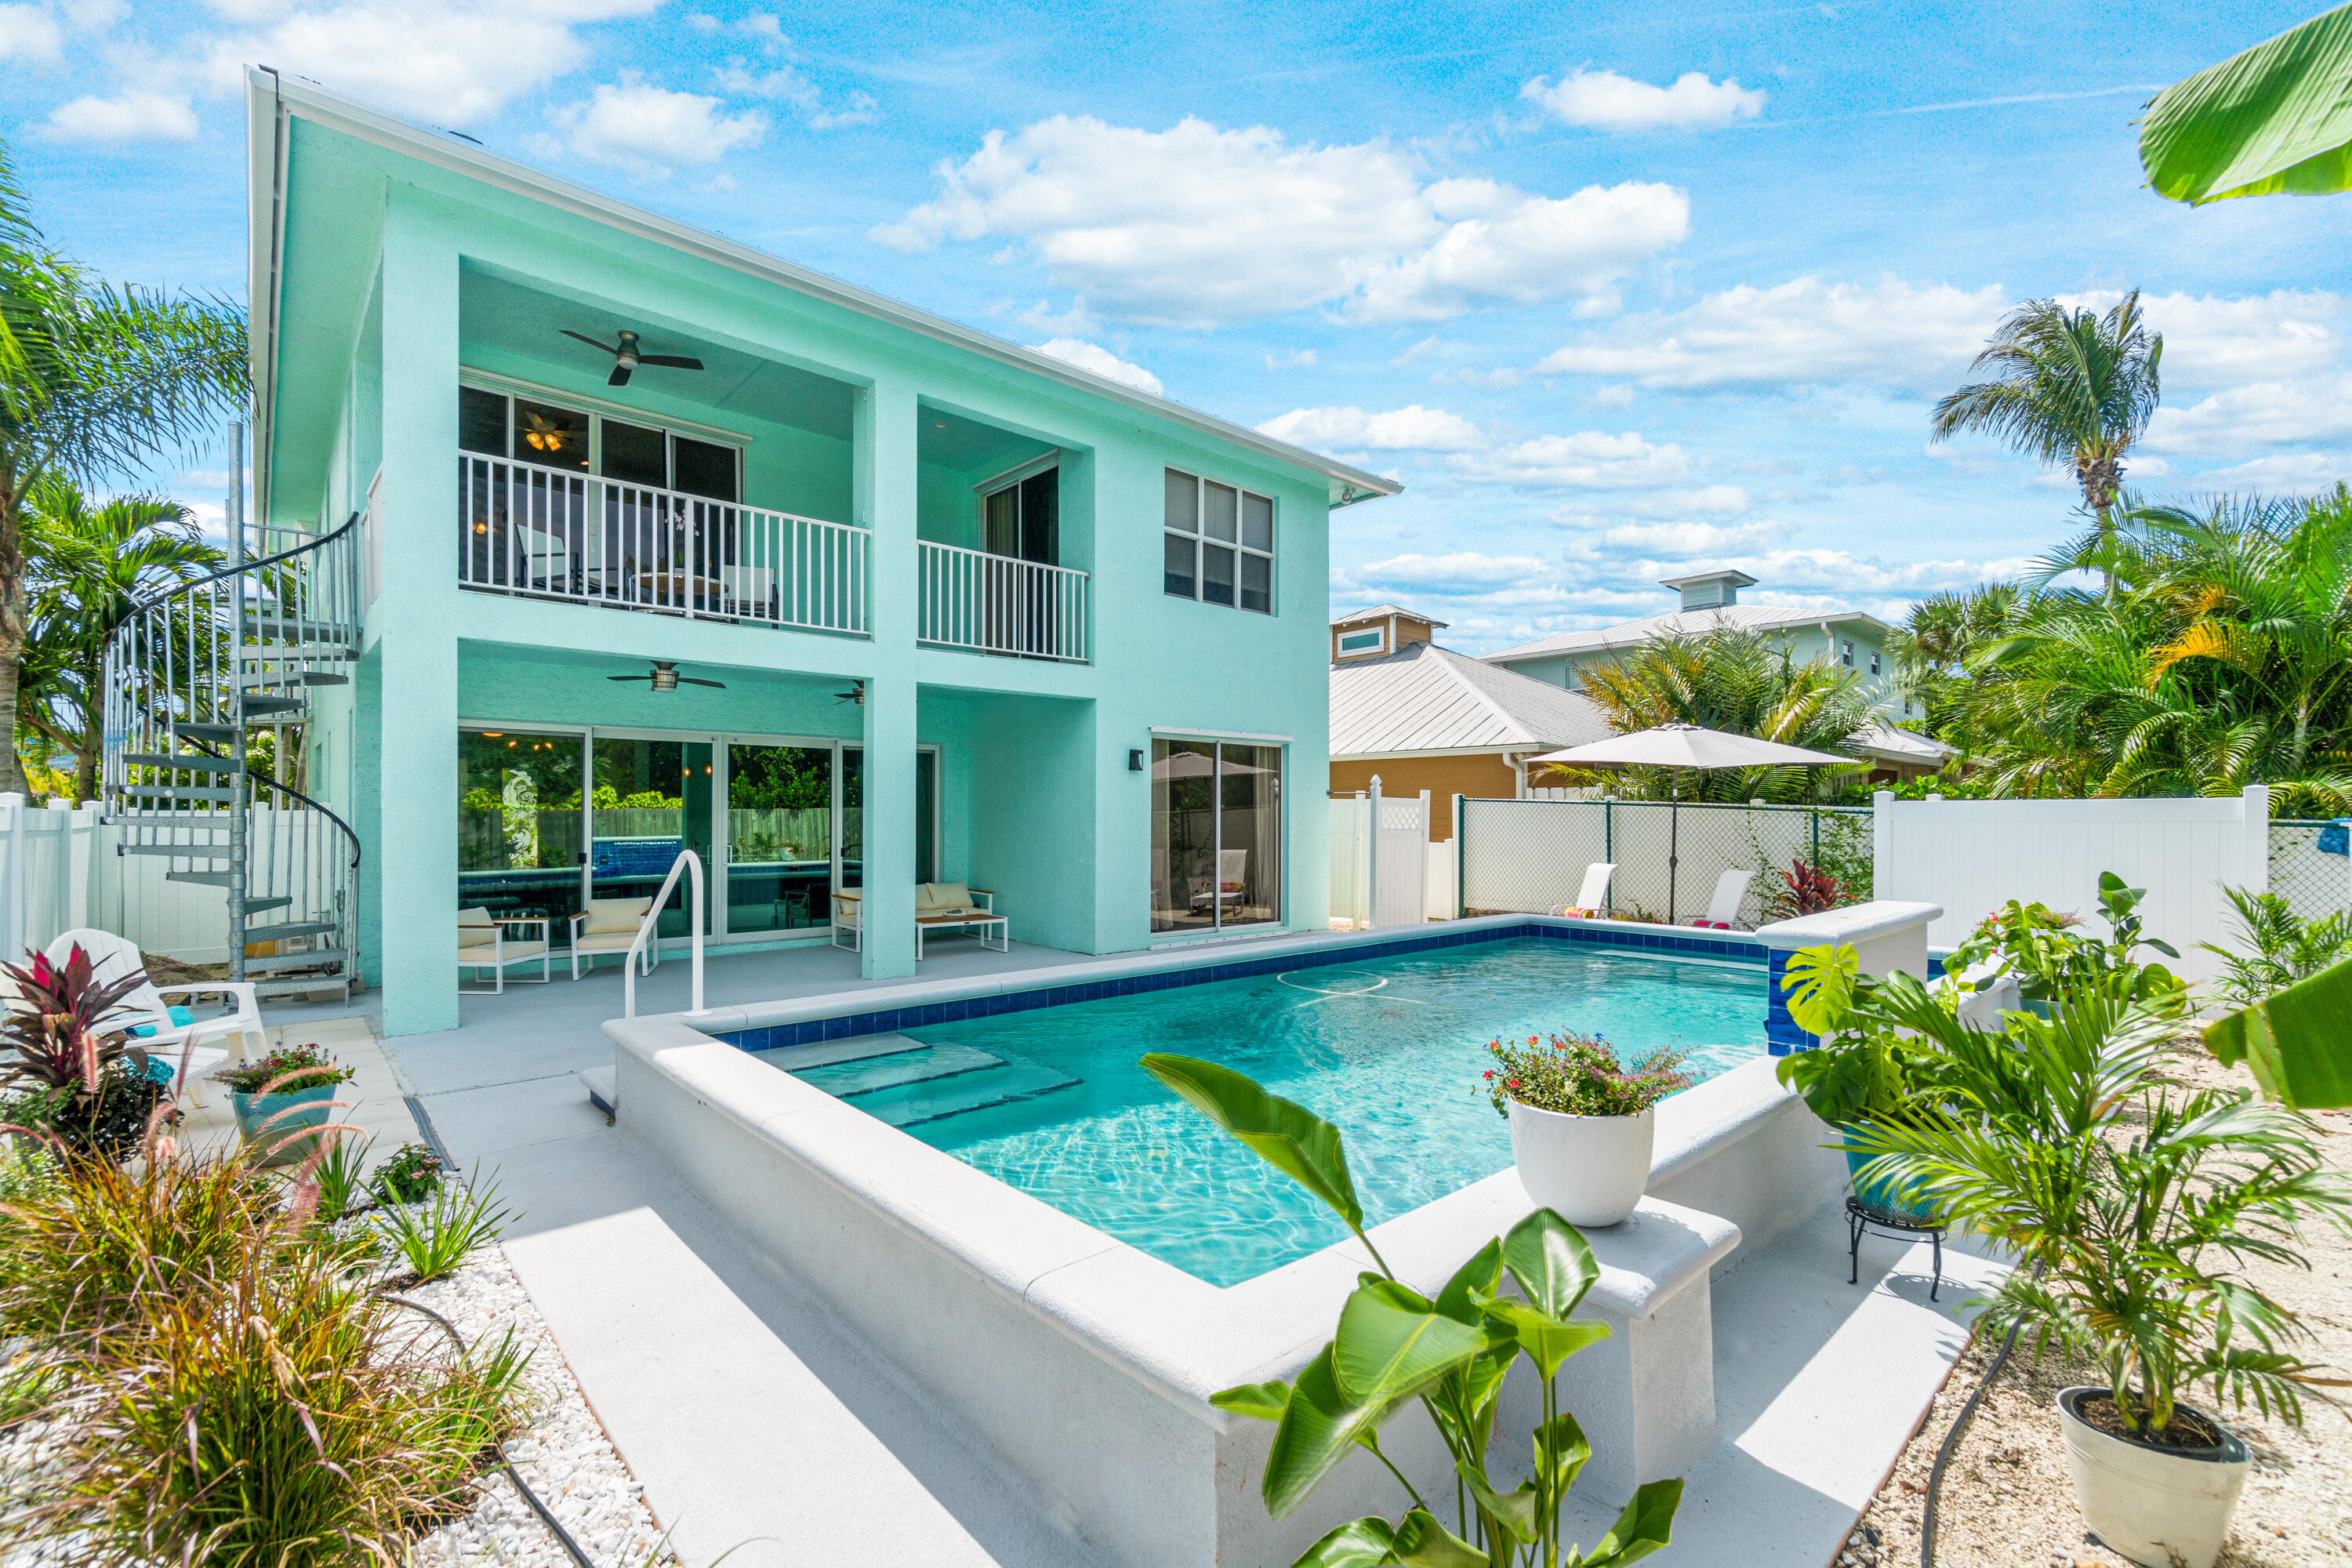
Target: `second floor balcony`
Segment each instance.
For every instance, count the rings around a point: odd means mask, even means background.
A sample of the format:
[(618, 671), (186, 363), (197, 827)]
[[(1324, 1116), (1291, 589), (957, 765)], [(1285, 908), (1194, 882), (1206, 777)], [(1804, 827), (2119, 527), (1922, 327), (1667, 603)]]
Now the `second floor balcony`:
[(850, 637), (870, 637), (877, 594), (911, 595), (917, 605), (919, 641), (946, 649), (1071, 662), (1089, 662), (1090, 585), (1087, 573), (1010, 555), (923, 541), (914, 584), (876, 584), (871, 534), (864, 528), (514, 459), (462, 451), (458, 456), (459, 510), (458, 581), (467, 589), (625, 610)]

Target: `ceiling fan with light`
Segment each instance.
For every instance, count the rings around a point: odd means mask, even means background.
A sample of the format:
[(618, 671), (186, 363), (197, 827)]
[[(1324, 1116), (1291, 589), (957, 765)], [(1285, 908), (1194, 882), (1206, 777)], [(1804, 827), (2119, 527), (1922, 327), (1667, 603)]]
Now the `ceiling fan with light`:
[(675, 661), (653, 660), (651, 673), (643, 675), (618, 675), (607, 677), (608, 680), (618, 682), (648, 681), (652, 690), (656, 692), (674, 690), (681, 684), (693, 685), (725, 689), (724, 683), (713, 680), (681, 676)]
[(633, 331), (619, 330), (617, 346), (604, 344), (597, 340), (567, 329), (560, 329), (562, 334), (599, 349), (614, 356), (615, 363), (607, 379), (607, 386), (617, 387), (627, 385), (634, 371), (641, 365), (696, 371), (704, 370), (703, 362), (689, 356), (646, 353), (641, 350), (639, 334)]

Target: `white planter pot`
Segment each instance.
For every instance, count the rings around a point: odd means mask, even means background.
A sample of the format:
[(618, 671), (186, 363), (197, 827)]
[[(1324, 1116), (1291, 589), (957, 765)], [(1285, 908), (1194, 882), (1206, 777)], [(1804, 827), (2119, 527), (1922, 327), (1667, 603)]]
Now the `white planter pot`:
[(2211, 1449), (2162, 1449), (2114, 1436), (2084, 1422), (2074, 1410), (2076, 1400), (2108, 1392), (2105, 1388), (2077, 1386), (2061, 1391), (2056, 1401), (2079, 1507), (2088, 1527), (2109, 1549), (2149, 1568), (2211, 1568), (2220, 1553), (2251, 1466), (2251, 1453), (2244, 1443), (2224, 1428), (2224, 1443)]
[(1516, 1169), (1529, 1199), (1581, 1228), (1618, 1225), (1632, 1213), (1645, 1191), (1651, 1166), (1654, 1129), (1654, 1110), (1625, 1117), (1577, 1116), (1543, 1110), (1509, 1100), (1508, 1117)]

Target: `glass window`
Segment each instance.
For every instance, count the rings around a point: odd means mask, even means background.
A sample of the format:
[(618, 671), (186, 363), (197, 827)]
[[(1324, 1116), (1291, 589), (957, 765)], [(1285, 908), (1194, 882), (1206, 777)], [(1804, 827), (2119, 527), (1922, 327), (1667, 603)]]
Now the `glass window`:
[[(593, 896), (599, 899), (648, 898), (656, 893), (682, 848), (693, 848), (708, 868), (712, 863), (712, 745), (708, 742), (630, 739), (599, 736), (593, 742), (594, 786), (590, 857)], [(689, 889), (681, 876), (657, 921), (656, 935), (667, 938), (688, 935)], [(705, 903), (706, 932), (715, 929), (716, 899)]]
[(497, 457), (508, 456), (508, 400), (503, 395), (468, 386), (459, 387), (460, 446), (463, 450)]
[(1151, 824), (1151, 931), (1169, 932), (1280, 921), (1281, 918), (1280, 750), (1272, 748), (1188, 741), (1155, 740), (1152, 746)]
[[(494, 919), (549, 919), (548, 939), (561, 947), (570, 942), (569, 918), (580, 906), (582, 743), (579, 736), (469, 731), (460, 732), (458, 826), (458, 907), (487, 909)], [(536, 927), (506, 929), (509, 941), (537, 941), (541, 934)]]
[(1242, 496), (1242, 543), (1249, 549), (1270, 553), (1273, 548), (1273, 502), (1267, 498), (1244, 492)]
[(1195, 565), (1197, 546), (1192, 539), (1171, 533), (1164, 535), (1165, 575), (1165, 591), (1168, 595), (1190, 598), (1197, 597)]
[(1346, 634), (1339, 638), (1339, 650), (1343, 653), (1376, 650), (1381, 647), (1384, 634), (1380, 630), (1375, 630)]
[(1018, 487), (1012, 487), (988, 495), (984, 500), (984, 533), (983, 548), (988, 553), (1011, 557), (1020, 554), (1020, 492)]
[(607, 418), (602, 421), (601, 469), (603, 476), (627, 483), (658, 489), (668, 489), (665, 433), (657, 429), (639, 426)]
[(1853, 661), (1853, 650), (1852, 642), (1848, 640), (1842, 643), (1842, 662), (1844, 668), (1852, 668)]
[(1262, 613), (1271, 613), (1270, 580), (1271, 558), (1245, 552), (1240, 558), (1241, 580), (1239, 604), (1243, 609)]
[(831, 922), (833, 748), (731, 744), (727, 749), (728, 865), (726, 896), (728, 933), (824, 928)]
[(1165, 472), (1165, 527), (1171, 531), (1196, 532), (1198, 529), (1199, 481), (1192, 477), (1171, 469)]
[(590, 416), (582, 412), (518, 398), (514, 400), (514, 442), (511, 454), (520, 459), (545, 466), (586, 470), (589, 465)]
[(672, 436), (673, 488), (685, 493), (729, 502), (740, 500), (737, 470), (738, 452), (732, 447), (680, 436)]
[(1205, 544), (1202, 545), (1202, 574), (1201, 596), (1203, 602), (1231, 606), (1235, 603), (1234, 552), (1227, 547)]
[(1238, 492), (1229, 487), (1209, 482), (1203, 486), (1203, 508), (1202, 531), (1205, 536), (1223, 542), (1235, 542), (1238, 537)]
[(1881, 654), (1874, 650), (1870, 656), (1870, 673), (1874, 676), (1879, 675), (1881, 671)]

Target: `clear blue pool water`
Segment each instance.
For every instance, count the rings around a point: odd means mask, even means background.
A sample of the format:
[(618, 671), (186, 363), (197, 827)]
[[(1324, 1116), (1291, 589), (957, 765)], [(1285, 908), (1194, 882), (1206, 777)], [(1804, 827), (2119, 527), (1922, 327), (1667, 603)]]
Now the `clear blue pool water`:
[(1342, 1131), (1369, 1225), (1394, 1217), (1509, 1166), (1508, 1128), (1480, 1090), (1489, 1039), (1562, 1030), (1598, 1032), (1627, 1054), (1672, 1044), (1690, 1053), (1693, 1079), (1709, 1078), (1765, 1051), (1763, 968), (1622, 955), (1529, 937), (940, 1024), (869, 1040), (897, 1047), (885, 1055), (857, 1042), (756, 1053), (992, 1175), (1219, 1287), (1236, 1284), (1344, 1237), (1344, 1225), (1135, 1066), (1148, 1051), (1201, 1056), (1246, 1073), (1335, 1123)]

